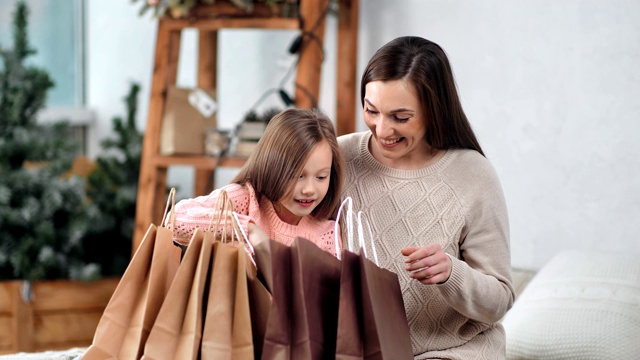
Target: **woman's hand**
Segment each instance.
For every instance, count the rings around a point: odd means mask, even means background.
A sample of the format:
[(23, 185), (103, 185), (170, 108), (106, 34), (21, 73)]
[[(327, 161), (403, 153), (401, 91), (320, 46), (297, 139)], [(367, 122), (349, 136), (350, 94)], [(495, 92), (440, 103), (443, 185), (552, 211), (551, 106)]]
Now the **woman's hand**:
[(451, 259), (444, 252), (440, 244), (431, 244), (424, 247), (408, 247), (401, 250), (402, 255), (406, 257), (405, 262), (407, 265), (405, 269), (410, 273), (410, 277), (419, 281), (423, 284), (428, 285), (439, 284), (443, 283), (449, 279), (451, 273), (452, 265)]

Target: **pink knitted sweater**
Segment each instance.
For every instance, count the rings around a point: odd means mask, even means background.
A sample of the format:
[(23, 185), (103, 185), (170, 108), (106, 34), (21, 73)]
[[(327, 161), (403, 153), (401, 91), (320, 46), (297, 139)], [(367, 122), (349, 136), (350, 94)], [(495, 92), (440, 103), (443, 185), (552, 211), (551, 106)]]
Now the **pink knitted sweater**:
[[(319, 220), (307, 215), (301, 219), (298, 225), (292, 225), (281, 221), (274, 209), (272, 202), (265, 197), (258, 199), (252, 186), (248, 184), (244, 186), (236, 184), (230, 184), (207, 195), (180, 201), (176, 206), (176, 211), (174, 235), (176, 242), (183, 244), (188, 244), (196, 228), (207, 230), (218, 195), (221, 189), (225, 190), (234, 206), (234, 211), (238, 213), (241, 227), (248, 233), (248, 222), (253, 222), (267, 234), (269, 238), (290, 246), (295, 238), (299, 236), (308, 239), (324, 250), (335, 255), (335, 239), (334, 230), (335, 222), (330, 220)], [(338, 241), (340, 237), (338, 232)]]

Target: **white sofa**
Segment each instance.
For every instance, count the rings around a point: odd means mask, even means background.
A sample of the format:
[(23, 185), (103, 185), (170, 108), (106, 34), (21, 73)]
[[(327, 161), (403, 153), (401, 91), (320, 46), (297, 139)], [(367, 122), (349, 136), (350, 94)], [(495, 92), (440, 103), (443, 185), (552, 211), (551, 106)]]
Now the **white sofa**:
[(502, 321), (507, 335), (507, 359), (640, 359), (640, 254), (619, 254), (590, 251), (563, 251), (550, 260), (528, 283), (510, 310)]

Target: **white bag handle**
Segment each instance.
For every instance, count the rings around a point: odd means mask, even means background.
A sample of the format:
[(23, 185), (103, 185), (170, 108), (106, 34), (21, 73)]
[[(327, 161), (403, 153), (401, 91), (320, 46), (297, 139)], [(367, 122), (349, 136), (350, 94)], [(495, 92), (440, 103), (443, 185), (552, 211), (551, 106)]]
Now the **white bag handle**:
[[(240, 225), (240, 220), (239, 222), (238, 214), (234, 211), (232, 211), (232, 216), (236, 223), (233, 227), (234, 232), (236, 232), (236, 236), (244, 241), (239, 241), (244, 243), (242, 247), (249, 257), (254, 266), (257, 268), (257, 265), (254, 259), (254, 253), (255, 255), (254, 247), (248, 239), (248, 237), (244, 230)], [(239, 231), (242, 234), (238, 234), (238, 229)]]
[(334, 226), (334, 230), (336, 253), (337, 258), (340, 260), (341, 258), (340, 240), (339, 235), (340, 231), (339, 226), (340, 216), (342, 212), (344, 206), (347, 205), (346, 216), (346, 223), (347, 235), (348, 247), (349, 251), (353, 251), (353, 223), (352, 219), (353, 213), (352, 206), (352, 198), (347, 196), (342, 202), (338, 210)]
[(354, 225), (353, 227), (354, 217), (357, 222), (357, 232), (359, 247), (363, 249), (364, 256), (368, 258), (365, 241), (364, 240), (364, 232), (363, 223), (366, 222), (367, 229), (369, 233), (370, 242), (375, 262), (379, 267), (379, 264), (374, 242), (373, 233), (368, 219), (364, 213), (360, 210), (356, 215), (353, 211), (353, 202), (351, 197), (346, 197), (342, 202), (338, 210), (334, 231), (335, 237), (336, 255), (339, 260), (341, 256), (340, 243), (338, 236), (339, 232), (339, 222), (341, 219), (340, 215), (342, 214), (344, 205), (346, 205), (346, 210), (345, 221), (347, 237), (347, 246), (349, 251), (353, 252), (355, 248), (354, 239)]
[(362, 223), (366, 221), (367, 229), (368, 229), (371, 246), (372, 251), (375, 263), (379, 268), (379, 263), (372, 230), (368, 219), (365, 214), (360, 210), (357, 215), (358, 225), (358, 232), (359, 242), (360, 246), (363, 250), (365, 257), (370, 258), (367, 254), (365, 241), (364, 240), (364, 232)]

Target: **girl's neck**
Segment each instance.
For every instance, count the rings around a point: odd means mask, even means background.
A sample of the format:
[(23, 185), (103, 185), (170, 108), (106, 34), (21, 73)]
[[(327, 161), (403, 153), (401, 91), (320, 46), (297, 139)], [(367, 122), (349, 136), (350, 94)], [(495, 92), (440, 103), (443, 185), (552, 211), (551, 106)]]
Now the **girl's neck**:
[(279, 203), (274, 202), (273, 205), (276, 214), (280, 220), (288, 224), (293, 225), (298, 225), (302, 217), (296, 215), (291, 212)]

